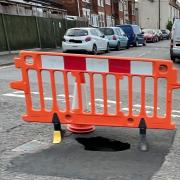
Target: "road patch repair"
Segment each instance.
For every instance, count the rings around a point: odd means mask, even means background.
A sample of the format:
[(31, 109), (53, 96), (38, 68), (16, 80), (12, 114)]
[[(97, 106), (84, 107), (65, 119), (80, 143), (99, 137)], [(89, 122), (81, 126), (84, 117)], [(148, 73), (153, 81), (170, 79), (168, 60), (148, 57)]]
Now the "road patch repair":
[[(19, 172), (27, 174), (33, 174), (39, 176), (48, 176), (72, 178), (89, 179), (139, 179), (141, 173), (141, 179), (149, 179), (161, 166), (165, 157), (168, 153), (175, 134), (174, 125), (171, 121), (171, 115), (168, 111), (171, 107), (169, 94), (173, 88), (179, 88), (180, 84), (176, 82), (176, 78), (170, 79), (168, 72), (172, 70), (171, 75), (176, 76), (176, 70), (172, 68), (169, 61), (153, 61), (149, 60), (148, 65), (151, 61), (151, 66), (147, 70), (145, 75), (140, 70), (141, 78), (141, 91), (145, 92), (145, 76), (154, 76), (156, 74), (153, 68), (159, 70), (158, 78), (166, 79), (168, 88), (166, 96), (168, 100), (163, 102), (166, 107), (162, 115), (160, 111), (160, 119), (157, 115), (162, 108), (158, 106), (157, 98), (158, 92), (150, 90), (154, 92), (154, 102), (153, 106), (145, 105), (145, 94), (143, 93), (136, 99), (141, 99), (141, 104), (131, 102), (132, 98), (132, 91), (133, 87), (129, 72), (123, 72), (128, 74), (128, 93), (122, 101), (119, 100), (120, 95), (117, 91), (114, 99), (109, 99), (105, 93), (106, 85), (106, 80), (103, 79), (103, 89), (102, 98), (95, 98), (95, 94), (90, 90), (91, 97), (89, 103), (85, 103), (86, 108), (84, 110), (84, 104), (82, 97), (83, 88), (77, 83), (82, 83), (83, 78), (75, 73), (78, 78), (75, 84), (74, 93), (71, 110), (67, 102), (71, 99), (67, 93), (69, 91), (65, 91), (65, 115), (61, 112), (57, 112), (58, 97), (53, 91), (51, 99), (43, 99), (53, 101), (52, 106), (56, 113), (47, 114), (52, 111), (45, 111), (41, 112), (42, 107), (46, 107), (42, 99), (42, 86), (38, 85), (40, 88), (40, 102), (41, 110), (34, 111), (31, 106), (27, 101), (30, 97), (30, 93), (29, 88), (25, 82), (15, 82), (11, 84), (13, 88), (24, 91), (27, 104), (27, 113), (24, 117), (25, 121), (49, 122), (54, 123), (54, 130), (59, 132), (56, 141), (60, 143), (61, 135), (64, 140), (60, 145), (52, 145), (36, 152), (24, 154), (14, 158), (8, 168), (8, 171), (15, 172)], [(138, 144), (136, 142), (138, 138), (138, 132), (135, 128), (140, 128), (140, 137), (139, 142), (144, 144), (139, 148), (143, 151), (148, 151), (147, 146), (150, 147), (150, 151), (142, 153), (138, 148)], [(69, 124), (68, 129), (73, 133), (68, 135), (62, 131), (63, 124)], [(93, 125), (114, 126), (124, 126), (130, 128), (110, 127), (97, 127), (95, 132)], [(105, 64), (101, 64), (94, 70), (101, 74)], [(103, 100), (101, 106), (96, 108), (96, 103), (95, 99)], [(109, 107), (116, 110), (113, 116), (109, 114)], [(50, 91), (56, 87), (53, 83), (54, 77), (50, 76), (52, 86)], [(163, 130), (151, 130), (151, 128), (166, 129), (171, 129), (171, 131)], [(136, 73), (133, 75), (138, 76), (137, 71), (133, 68), (131, 73)], [(148, 144), (146, 140), (146, 128), (148, 128)], [(38, 68), (31, 64), (25, 64), (31, 68)], [(128, 102), (128, 106), (124, 107), (124, 99)], [(86, 131), (92, 133), (88, 134), (73, 134), (75, 133), (85, 133)], [(45, 56), (49, 56), (53, 54), (41, 53)], [(92, 62), (99, 58), (93, 56)], [(30, 52), (30, 54), (36, 61), (34, 54)], [(133, 110), (134, 107), (139, 108), (139, 111)], [(44, 66), (47, 71), (47, 60)], [(91, 111), (87, 111), (87, 107), (91, 107)], [(135, 58), (135, 64), (140, 63)], [(88, 71), (93, 71), (90, 65)], [(116, 78), (115, 80), (116, 88), (118, 83)], [(38, 74), (38, 82), (42, 82), (41, 81)], [(154, 84), (156, 89), (157, 85), (155, 80)], [(102, 62), (106, 57), (101, 57)], [(91, 121), (86, 117), (91, 116)], [(62, 62), (58, 66), (62, 68)], [(121, 75), (117, 77), (122, 80)], [(119, 107), (123, 108), (121, 113)], [(42, 56), (39, 52), (37, 56)], [(41, 118), (42, 113), (46, 113)], [(118, 150), (117, 146), (122, 146)], [(86, 144), (89, 140), (89, 146)], [(76, 121), (71, 118), (75, 117)], [(50, 67), (54, 69), (54, 65)], [(55, 71), (51, 69), (51, 73)], [(144, 118), (140, 118), (143, 114)], [(153, 119), (154, 115), (157, 119)], [(92, 88), (92, 83), (89, 84)], [(119, 119), (116, 116), (118, 113)], [(94, 148), (95, 144), (98, 147)], [(92, 72), (85, 72), (91, 74)], [(21, 58), (26, 56), (22, 55)], [(106, 76), (104, 74), (102, 78)], [(67, 84), (65, 84), (67, 89)]]
[[(141, 179), (146, 180), (150, 179), (159, 169), (163, 162), (165, 157), (169, 152), (175, 133), (175, 131), (168, 131), (148, 130), (148, 141), (151, 148), (148, 152), (143, 153), (138, 150), (137, 142), (138, 136), (138, 131), (134, 129), (116, 128), (104, 127), (97, 127), (95, 132), (84, 135), (76, 135), (72, 134), (67, 136), (64, 141), (60, 144), (55, 145), (49, 144), (45, 150), (43, 143), (41, 152), (36, 147), (37, 153), (33, 150), (22, 154), (12, 159), (10, 165), (7, 169), (9, 173), (24, 174), (36, 176), (37, 179), (43, 176), (47, 176), (58, 177), (72, 179), (103, 180), (118, 179), (137, 180)], [(123, 143), (128, 143), (131, 148), (121, 151), (112, 150), (106, 143), (106, 147), (102, 146), (99, 150), (85, 150), (83, 145), (75, 140), (78, 139), (91, 139), (95, 139), (100, 136), (102, 139), (111, 140)], [(162, 144), (158, 144), (160, 140)], [(91, 144), (93, 149), (94, 144)]]

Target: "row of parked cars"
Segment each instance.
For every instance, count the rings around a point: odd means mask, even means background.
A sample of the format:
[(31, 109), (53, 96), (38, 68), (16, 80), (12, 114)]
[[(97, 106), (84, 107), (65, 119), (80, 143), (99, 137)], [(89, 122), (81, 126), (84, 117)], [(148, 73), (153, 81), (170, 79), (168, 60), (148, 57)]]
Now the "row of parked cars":
[(164, 39), (170, 39), (170, 31), (166, 29), (165, 30), (155, 29), (143, 29), (142, 31), (144, 35), (144, 37), (146, 40), (146, 42), (152, 42), (154, 43), (160, 41)]
[[(152, 41), (153, 42), (157, 42), (159, 39), (159, 37), (155, 31), (156, 30), (145, 29), (142, 31), (140, 27), (136, 25), (132, 25), (126, 24), (128, 25), (118, 25), (115, 27), (108, 27), (94, 28), (90, 27), (84, 28), (74, 28), (68, 29), (64, 36), (62, 44), (63, 52), (74, 51), (84, 51), (89, 52), (93, 54), (97, 54), (100, 50), (101, 51), (109, 52), (111, 48), (113, 48), (117, 50), (124, 48), (128, 49), (131, 45), (132, 46), (138, 47), (140, 45), (146, 46), (146, 42)], [(168, 37), (163, 36), (163, 31), (158, 30), (159, 34), (161, 34), (162, 35), (161, 39), (166, 38), (170, 38)]]

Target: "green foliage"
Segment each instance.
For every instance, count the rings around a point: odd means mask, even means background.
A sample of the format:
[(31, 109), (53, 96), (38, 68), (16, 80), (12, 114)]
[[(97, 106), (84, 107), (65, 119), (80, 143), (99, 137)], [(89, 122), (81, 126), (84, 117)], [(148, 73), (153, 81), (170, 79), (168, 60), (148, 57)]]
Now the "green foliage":
[(173, 21), (168, 20), (168, 22), (166, 26), (166, 27), (170, 32), (172, 29), (173, 23), (171, 22)]

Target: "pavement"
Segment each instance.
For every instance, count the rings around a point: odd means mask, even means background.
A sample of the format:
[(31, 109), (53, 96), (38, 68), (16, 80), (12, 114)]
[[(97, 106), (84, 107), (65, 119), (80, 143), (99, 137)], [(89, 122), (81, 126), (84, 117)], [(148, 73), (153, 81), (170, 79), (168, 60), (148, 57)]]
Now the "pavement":
[[(180, 90), (174, 91), (173, 102), (173, 118), (178, 129), (173, 131), (161, 130), (148, 130), (147, 138), (150, 148), (148, 152), (141, 152), (138, 150), (139, 134), (137, 129), (118, 128), (106, 127), (96, 127), (96, 131), (90, 134), (82, 135), (75, 135), (67, 131), (64, 139), (62, 143), (57, 145), (52, 145), (52, 138), (53, 128), (51, 124), (26, 123), (21, 120), (20, 115), (25, 113), (24, 99), (24, 95), (20, 92), (13, 90), (9, 88), (9, 82), (13, 80), (21, 79), (21, 74), (12, 66), (4, 66), (0, 68), (0, 80), (1, 84), (0, 95), (0, 125), (0, 180), (7, 180), (13, 179), (18, 180), (24, 180), (28, 179), (33, 180), (76, 180), (131, 180), (147, 180), (151, 179), (156, 180), (179, 180), (180, 174), (180, 107)], [(169, 59), (169, 41), (163, 41), (155, 44), (149, 44), (145, 47), (130, 48), (130, 50), (112, 51), (106, 55), (143, 57)], [(100, 96), (101, 89), (99, 81), (97, 79), (95, 86), (97, 94), (97, 109), (102, 108), (102, 102), (98, 100)], [(110, 92), (108, 97), (111, 99), (110, 108), (113, 108), (113, 82), (110, 80), (109, 88)], [(162, 96), (163, 92), (164, 82), (160, 83), (160, 95), (159, 104), (161, 109), (163, 109), (163, 100)], [(33, 73), (31, 76), (33, 90), (38, 91)], [(48, 78), (45, 78), (45, 88), (48, 95)], [(139, 100), (138, 90), (135, 93), (135, 102)], [(73, 80), (70, 86), (70, 93), (72, 96), (73, 90)], [(127, 89), (123, 89), (122, 96), (126, 99), (126, 93)], [(178, 69), (180, 75), (180, 65), (178, 62), (174, 64)], [(153, 96), (149, 87), (148, 92), (149, 97)], [(35, 100), (35, 106), (38, 105), (38, 100)], [(64, 95), (61, 90), (58, 95)], [(151, 104), (151, 97), (147, 102)], [(111, 146), (113, 142), (116, 146)], [(67, 127), (63, 126), (64, 130)]]
[[(15, 57), (17, 57), (20, 52), (21, 51), (16, 50), (18, 51), (13, 51), (9, 52), (5, 51), (6, 52), (0, 52), (0, 66), (5, 66), (12, 65), (14, 62)], [(35, 49), (28, 49), (28, 51), (50, 51), (57, 52), (61, 52), (62, 50), (61, 48), (53, 49), (48, 49), (50, 48), (46, 49), (41, 49), (37, 48)]]

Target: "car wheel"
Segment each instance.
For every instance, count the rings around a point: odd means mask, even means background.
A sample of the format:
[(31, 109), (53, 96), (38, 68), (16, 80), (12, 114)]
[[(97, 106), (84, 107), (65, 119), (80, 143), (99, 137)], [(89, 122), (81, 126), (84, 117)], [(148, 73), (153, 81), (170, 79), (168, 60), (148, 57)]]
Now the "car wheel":
[(174, 63), (175, 62), (175, 58), (176, 60), (175, 55), (174, 57), (171, 53), (171, 59)]
[(120, 42), (118, 42), (116, 49), (118, 51), (120, 51), (121, 47)]
[(143, 46), (146, 46), (146, 40), (144, 40)]
[(92, 54), (95, 55), (97, 54), (97, 47), (94, 43), (92, 50)]
[(129, 43), (127, 43), (126, 48), (127, 49), (129, 49), (130, 46)]
[(136, 39), (135, 46), (136, 47), (140, 46), (139, 45), (138, 39), (137, 41)]
[(108, 53), (110, 52), (110, 48), (108, 43), (107, 45), (107, 50), (106, 48), (105, 52)]

